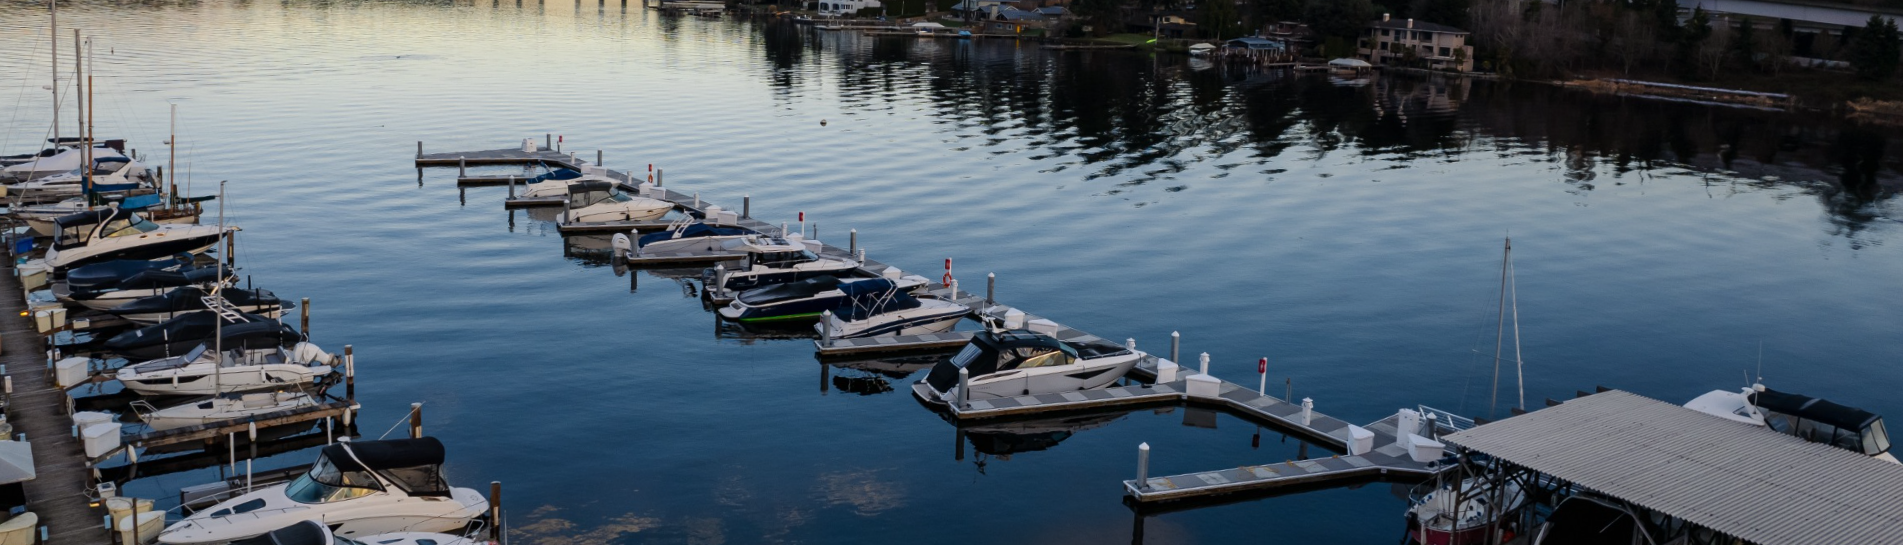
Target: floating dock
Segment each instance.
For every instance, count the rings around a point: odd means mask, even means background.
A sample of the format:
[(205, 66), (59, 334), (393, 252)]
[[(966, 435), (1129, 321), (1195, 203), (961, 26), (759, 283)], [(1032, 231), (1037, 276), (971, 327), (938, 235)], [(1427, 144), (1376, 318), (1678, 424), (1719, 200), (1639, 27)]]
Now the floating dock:
[(72, 434), (72, 421), (66, 413), (67, 396), (55, 386), (45, 358), (44, 338), (25, 315), (25, 298), (17, 275), (5, 274), (0, 282), (0, 290), (21, 296), (0, 296), (0, 362), (4, 362), (12, 391), (6, 395), (6, 414), (16, 436), (22, 435), (31, 443), (36, 477), (24, 482), (28, 510), (37, 515), (47, 543), (110, 543), (111, 537), (102, 525), (106, 511), (91, 506), (86, 493), (93, 488), (92, 476), (79, 442)]

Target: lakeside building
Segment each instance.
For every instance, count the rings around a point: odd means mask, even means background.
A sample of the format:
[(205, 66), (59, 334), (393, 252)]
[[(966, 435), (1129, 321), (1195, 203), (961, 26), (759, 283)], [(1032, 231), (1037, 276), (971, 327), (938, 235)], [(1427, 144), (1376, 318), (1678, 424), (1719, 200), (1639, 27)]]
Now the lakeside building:
[(1468, 31), (1440, 24), (1410, 19), (1402, 21), (1392, 20), (1388, 14), (1383, 14), (1381, 19), (1371, 23), (1364, 29), (1357, 47), (1357, 57), (1378, 65), (1397, 64), (1404, 60), (1423, 61), (1427, 68), (1453, 70), (1464, 72), (1471, 71), (1473, 64), (1473, 47), (1467, 44)]

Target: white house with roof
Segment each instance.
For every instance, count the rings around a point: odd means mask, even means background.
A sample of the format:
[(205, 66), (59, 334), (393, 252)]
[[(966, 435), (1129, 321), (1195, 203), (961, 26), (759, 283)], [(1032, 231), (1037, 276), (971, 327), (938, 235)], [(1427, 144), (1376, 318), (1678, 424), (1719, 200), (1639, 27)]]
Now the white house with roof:
[(1428, 68), (1471, 71), (1473, 63), (1473, 49), (1467, 42), (1470, 32), (1445, 25), (1411, 19), (1394, 20), (1384, 13), (1381, 19), (1371, 23), (1364, 30), (1358, 43), (1357, 56), (1373, 64), (1391, 64), (1410, 57), (1425, 62)]
[(883, 6), (879, 0), (817, 0), (816, 5), (816, 11), (818, 15), (826, 17), (834, 17), (849, 16), (864, 8), (875, 8)]

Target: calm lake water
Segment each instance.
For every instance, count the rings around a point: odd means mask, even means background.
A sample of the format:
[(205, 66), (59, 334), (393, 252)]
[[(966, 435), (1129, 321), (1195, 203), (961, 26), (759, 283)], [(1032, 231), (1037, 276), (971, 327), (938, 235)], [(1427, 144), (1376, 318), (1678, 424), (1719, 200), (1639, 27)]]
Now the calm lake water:
[[(583, 255), (606, 239), (561, 240), (546, 215), (503, 211), (504, 188), (456, 189), (453, 169), (413, 170), (416, 140), (429, 152), (502, 148), (549, 133), (619, 169), (665, 168), (668, 185), (732, 207), (751, 194), (755, 216), (777, 223), (804, 212), (835, 245), (853, 228), (872, 257), (934, 277), (947, 256), (968, 288), (995, 271), (1000, 299), (1079, 328), (1160, 352), (1180, 330), (1185, 354), (1211, 353), (1215, 375), (1253, 384), (1256, 358), (1324, 412), (1362, 423), (1419, 403), (1475, 415), (1486, 414), (1503, 236), (1513, 235), (1528, 403), (1607, 385), (1678, 403), (1711, 389), (1741, 387), (1760, 365), (1766, 384), (1901, 416), (1903, 304), (1903, 133), (1797, 115), (1580, 94), (1543, 85), (1397, 76), (1346, 86), (1323, 77), (1224, 70), (1176, 56), (1039, 50), (1034, 44), (883, 39), (754, 21), (682, 18), (589, 3), (208, 2), (94, 3), (60, 9), (60, 23), (94, 36), (99, 132), (162, 156), (168, 103), (180, 105), (179, 158), (199, 195), (230, 179), (227, 215), (240, 226), (238, 264), (262, 287), (313, 300), (315, 341), (358, 349), (363, 434), (374, 438), (423, 401), (427, 431), (447, 442), (458, 486), (504, 481), (510, 520), (524, 543), (1234, 543), (1396, 543), (1404, 504), (1384, 483), (1282, 496), (1140, 518), (1120, 502), (1120, 480), (1134, 476), (1136, 444), (1153, 446), (1155, 474), (1284, 461), (1304, 455), (1298, 442), (1234, 417), (1147, 410), (958, 433), (910, 397), (907, 361), (823, 367), (805, 340), (748, 338), (727, 332), (676, 282), (644, 272), (632, 280)], [(0, 3), (0, 99), (7, 99), (4, 150), (25, 151), (48, 131), (47, 28), (42, 4)], [(127, 492), (162, 499), (219, 474), (205, 470), (135, 480)], [(309, 462), (305, 450), (263, 459), (260, 469)], [(1505, 377), (1500, 412), (1516, 396)]]

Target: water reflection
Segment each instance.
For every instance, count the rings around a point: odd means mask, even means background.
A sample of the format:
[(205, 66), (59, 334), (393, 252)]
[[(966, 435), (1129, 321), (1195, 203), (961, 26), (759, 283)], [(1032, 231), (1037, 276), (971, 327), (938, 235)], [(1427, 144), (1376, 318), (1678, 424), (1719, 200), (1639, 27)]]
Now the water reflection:
[(770, 82), (783, 93), (800, 93), (823, 53), (837, 56), (826, 68), (837, 72), (836, 100), (850, 111), (868, 114), (890, 110), (895, 99), (923, 98), (953, 138), (954, 151), (1025, 154), (1050, 163), (1042, 172), (1072, 175), (1100, 183), (1100, 195), (1114, 195), (1158, 182), (1165, 193), (1187, 190), (1196, 183), (1178, 177), (1203, 162), (1222, 170), (1212, 180), (1251, 170), (1273, 177), (1284, 169), (1268, 168), (1277, 158), (1315, 160), (1341, 149), (1396, 163), (1425, 159), (1499, 161), (1512, 145), (1532, 148), (1525, 160), (1558, 164), (1556, 189), (1585, 195), (1606, 183), (1626, 183), (1684, 170), (1761, 181), (1733, 189), (1772, 188), (1814, 194), (1834, 220), (1832, 235), (1858, 240), (1903, 185), (1903, 152), (1893, 130), (1856, 126), (1813, 114), (1759, 111), (1585, 93), (1543, 84), (1396, 74), (1359, 80), (1209, 65), (1187, 57), (1116, 52), (1051, 52), (1007, 42), (951, 42), (818, 31), (783, 23), (759, 23), (761, 48), (771, 65)]

